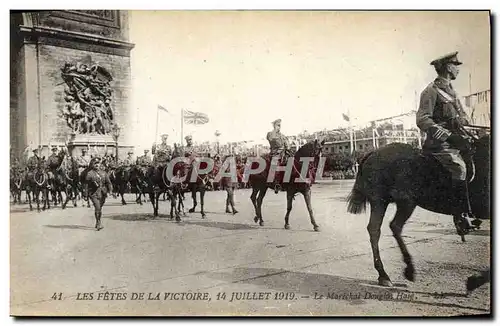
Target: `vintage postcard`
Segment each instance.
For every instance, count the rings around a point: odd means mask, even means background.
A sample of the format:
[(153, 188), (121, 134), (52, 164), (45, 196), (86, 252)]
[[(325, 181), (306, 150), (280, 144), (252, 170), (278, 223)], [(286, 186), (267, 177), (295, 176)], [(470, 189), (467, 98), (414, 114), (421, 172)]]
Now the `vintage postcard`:
[(10, 315), (15, 316), (436, 316), (489, 315), (491, 311), (490, 258), (491, 118), (491, 16), (489, 11), (414, 11), (240, 10), (185, 10), (143, 11), (69, 10), (10, 11)]

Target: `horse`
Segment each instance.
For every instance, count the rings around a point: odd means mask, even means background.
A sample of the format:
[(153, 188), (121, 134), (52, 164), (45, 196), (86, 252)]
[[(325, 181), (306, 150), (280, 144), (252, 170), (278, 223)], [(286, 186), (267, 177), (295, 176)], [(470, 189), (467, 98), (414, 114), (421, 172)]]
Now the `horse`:
[(23, 187), (25, 183), (25, 176), (23, 171), (19, 168), (11, 168), (10, 173), (10, 191), (13, 198), (13, 203), (16, 204), (21, 204), (21, 198)]
[(56, 155), (57, 159), (55, 162), (51, 162), (49, 157), (49, 162), (48, 166), (49, 174), (48, 172), (49, 179), (48, 181), (50, 185), (51, 191), (50, 191), (54, 205), (57, 206), (59, 202), (62, 202), (62, 195), (61, 191), (65, 189), (65, 177), (61, 173), (61, 165), (64, 160), (66, 153), (63, 149)]
[[(153, 206), (154, 216), (158, 216), (159, 208), (159, 198), (161, 194), (166, 194), (171, 204), (170, 215), (170, 219), (173, 219), (175, 214), (176, 222), (180, 222), (181, 218), (179, 213), (181, 205), (183, 206), (183, 193), (182, 195), (183, 187), (182, 183), (170, 180), (167, 174), (168, 163), (164, 164), (157, 164), (157, 166), (149, 166), (145, 180), (147, 184), (146, 190), (149, 195), (150, 200)], [(177, 208), (177, 200), (179, 200), (179, 205)]]
[(64, 185), (64, 190), (66, 194), (66, 199), (62, 205), (62, 209), (65, 209), (68, 202), (72, 200), (74, 207), (77, 207), (77, 199), (79, 192), (79, 176), (78, 163), (73, 157), (68, 155), (61, 165), (60, 167), (61, 177), (62, 177), (61, 184)]
[[(200, 212), (202, 217), (202, 219), (206, 218), (206, 213), (204, 210), (204, 199), (205, 193), (208, 189), (207, 185), (210, 177), (210, 173), (200, 173), (196, 166), (196, 162), (194, 161), (189, 164), (181, 161), (176, 163), (173, 169), (173, 174), (179, 178), (184, 178), (184, 181), (178, 181), (181, 183), (181, 187), (179, 190), (183, 196), (183, 192), (191, 192), (193, 201), (193, 207), (189, 209), (189, 213), (194, 213), (196, 209), (197, 205), (197, 192), (201, 193), (200, 194), (200, 204), (201, 208)], [(201, 161), (199, 168), (203, 170), (207, 168), (207, 162)], [(191, 180), (194, 172), (196, 176), (193, 182)]]
[(113, 185), (114, 192), (120, 195), (122, 206), (127, 204), (124, 198), (124, 195), (127, 190), (129, 184), (131, 167), (123, 166), (118, 166), (118, 167), (110, 171), (110, 179)]
[[(402, 231), (403, 227), (417, 206), (440, 214), (453, 215), (456, 210), (451, 182), (451, 175), (432, 155), (423, 155), (420, 150), (409, 145), (400, 143), (392, 143), (371, 152), (361, 159), (355, 183), (352, 190), (347, 199), (348, 203), (348, 213), (359, 214), (366, 210), (366, 203), (370, 202), (370, 218), (367, 228), (370, 238), (375, 268), (379, 274), (378, 283), (383, 286), (392, 286), (392, 282), (385, 271), (380, 256), (378, 243), (381, 234), (380, 230), (387, 207), (389, 203), (395, 203), (397, 208), (396, 214), (390, 225), (391, 229), (401, 251), (405, 265), (404, 276), (411, 281), (415, 281), (415, 270), (411, 256), (402, 237)], [(471, 197), (471, 208), (474, 215), (479, 218), (489, 218), (490, 214), (489, 204), (490, 152), (490, 136), (486, 135), (475, 140), (473, 144), (474, 149), (470, 156), (477, 166), (471, 165), (467, 172), (476, 171), (473, 179), (468, 178)], [(464, 236), (468, 231), (462, 223), (460, 216), (454, 216), (455, 226), (459, 235), (465, 240)]]
[[(320, 141), (316, 139), (305, 144), (294, 154), (293, 161), (293, 166), (291, 176), (291, 182), (282, 182), (282, 189), (287, 191), (287, 209), (285, 217), (285, 229), (290, 229), (289, 220), (290, 213), (292, 209), (292, 202), (298, 192), (303, 195), (314, 231), (319, 231), (319, 227), (315, 220), (311, 204), (311, 185), (314, 181), (319, 164), (320, 159), (323, 146), (325, 141)], [(253, 174), (249, 176), (249, 182), (252, 188), (251, 200), (255, 209), (256, 215), (253, 221), (263, 227), (264, 224), (262, 213), (262, 204), (268, 188), (272, 188), (272, 185), (267, 182), (270, 165), (270, 156), (266, 160), (266, 167), (264, 171), (258, 174)], [(302, 168), (301, 158), (307, 158), (313, 158), (312, 165), (309, 166), (305, 177), (311, 181), (303, 180), (295, 181), (296, 178), (300, 176), (300, 172)], [(257, 162), (251, 162), (252, 166)]]
[[(136, 203), (143, 205), (142, 199), (142, 195), (145, 193), (144, 188), (148, 186), (148, 182), (147, 182), (146, 178), (152, 166), (145, 166), (133, 165), (129, 171), (129, 176), (128, 183), (129, 181), (131, 191), (136, 191)], [(122, 196), (122, 205), (124, 202)]]
[(49, 191), (50, 185), (48, 175), (46, 170), (44, 161), (40, 160), (33, 171), (29, 171), (27, 175), (27, 187), (26, 191), (28, 195), (28, 199), (30, 208), (30, 211), (33, 210), (30, 193), (31, 191), (33, 194), (33, 198), (37, 204), (37, 211), (40, 212), (40, 201), (39, 196), (41, 191), (42, 195), (43, 206), (42, 210), (50, 209)]
[[(83, 194), (84, 190), (84, 186), (86, 182), (86, 177), (88, 173), (91, 169), (90, 165), (85, 167), (84, 166), (83, 171), (80, 166), (79, 169), (79, 180), (78, 184), (79, 188), (79, 192)], [(90, 208), (90, 201), (88, 197), (82, 196), (82, 200), (87, 203), (87, 207)]]

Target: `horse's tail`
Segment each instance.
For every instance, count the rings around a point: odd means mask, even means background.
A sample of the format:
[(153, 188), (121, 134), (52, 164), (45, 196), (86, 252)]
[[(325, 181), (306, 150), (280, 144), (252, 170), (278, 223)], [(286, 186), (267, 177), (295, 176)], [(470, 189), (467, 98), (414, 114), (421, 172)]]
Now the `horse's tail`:
[(356, 177), (355, 183), (352, 190), (347, 198), (348, 205), (347, 209), (349, 213), (354, 214), (358, 214), (363, 213), (366, 209), (367, 198), (364, 192), (363, 186), (362, 173), (363, 166), (367, 158), (374, 152), (370, 152), (362, 158), (359, 163), (357, 176)]

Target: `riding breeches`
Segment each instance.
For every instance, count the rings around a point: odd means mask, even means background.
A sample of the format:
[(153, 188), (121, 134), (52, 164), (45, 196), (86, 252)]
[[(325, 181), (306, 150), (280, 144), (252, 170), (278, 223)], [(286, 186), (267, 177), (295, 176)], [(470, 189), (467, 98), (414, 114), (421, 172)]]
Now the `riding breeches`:
[(460, 180), (462, 181), (466, 179), (466, 165), (464, 160), (457, 149), (447, 149), (446, 151), (437, 153), (431, 153), (446, 169), (446, 170), (450, 172), (453, 180)]
[(98, 194), (90, 196), (90, 201), (91, 199), (93, 206), (94, 204), (95, 212), (96, 213), (101, 213), (102, 207), (104, 205), (106, 197), (106, 195), (102, 194), (96, 195)]

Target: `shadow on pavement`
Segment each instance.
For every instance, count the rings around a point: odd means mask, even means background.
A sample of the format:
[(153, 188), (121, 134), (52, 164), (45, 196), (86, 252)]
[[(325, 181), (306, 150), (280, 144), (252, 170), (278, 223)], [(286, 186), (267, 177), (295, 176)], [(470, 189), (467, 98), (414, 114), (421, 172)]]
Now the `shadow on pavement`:
[(117, 214), (105, 216), (103, 214), (103, 218), (122, 221), (149, 221), (166, 220), (170, 220), (170, 215), (164, 214), (159, 214), (159, 216), (155, 217), (154, 218), (153, 213), (134, 213), (130, 214)]
[(95, 227), (91, 226), (72, 225), (44, 225), (45, 227), (63, 229), (72, 229), (87, 230), (96, 231)]
[(257, 229), (257, 227), (250, 225), (246, 224), (234, 223), (223, 222), (213, 221), (189, 221), (185, 224), (196, 225), (206, 227), (216, 228), (226, 230), (250, 230)]
[[(410, 291), (406, 289), (407, 284), (395, 283), (393, 288), (380, 287), (376, 281), (364, 280), (333, 275), (298, 272), (279, 269), (257, 268), (236, 268), (231, 272), (227, 273), (221, 272), (210, 272), (203, 275), (231, 283), (239, 283), (256, 285), (263, 288), (271, 289), (275, 291), (294, 292), (299, 299), (313, 299), (315, 294), (324, 295), (323, 300), (327, 300), (327, 294), (333, 298), (332, 305), (337, 300), (347, 301), (352, 305), (362, 305), (374, 300), (393, 302), (409, 302), (416, 304), (453, 308), (468, 309), (489, 313), (488, 309), (464, 306), (450, 302), (442, 302), (447, 298), (467, 298), (464, 287), (464, 293), (441, 293)], [(441, 299), (441, 302), (436, 302), (435, 299)], [(428, 301), (423, 301), (425, 297)]]
[[(21, 208), (22, 207), (16, 208), (12, 208), (12, 206), (11, 205), (10, 213), (12, 214), (19, 213), (23, 213), (28, 212), (30, 211), (29, 207)], [(36, 203), (34, 207), (33, 206), (33, 211), (36, 211)]]
[[(452, 229), (434, 229), (432, 230), (412, 230), (412, 232), (418, 232), (433, 233), (445, 235), (457, 235), (456, 230)], [(470, 235), (483, 236), (490, 236), (490, 234), (491, 234), (489, 229), (481, 229), (470, 232), (466, 237)]]

